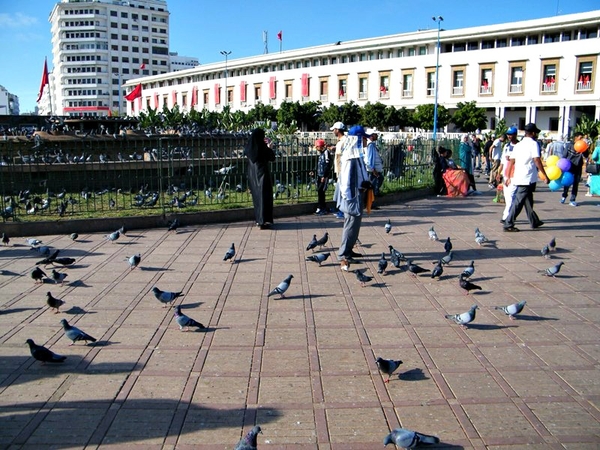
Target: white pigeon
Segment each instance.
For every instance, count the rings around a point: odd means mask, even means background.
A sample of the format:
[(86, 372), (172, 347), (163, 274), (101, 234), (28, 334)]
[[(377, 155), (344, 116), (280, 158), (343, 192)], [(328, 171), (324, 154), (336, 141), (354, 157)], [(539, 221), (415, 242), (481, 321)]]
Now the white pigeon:
[(446, 315), (445, 318), (452, 320), (458, 324), (463, 328), (467, 328), (466, 325), (473, 321), (475, 318), (478, 307), (477, 305), (473, 305), (469, 311), (463, 313), (451, 315)]
[(522, 301), (520, 302), (504, 306), (495, 306), (494, 309), (503, 311), (506, 315), (508, 315), (511, 320), (514, 320), (516, 315), (520, 313), (523, 309), (526, 304), (526, 301)]
[(290, 285), (293, 275), (290, 274), (276, 287), (270, 292), (269, 291), (268, 297), (278, 294), (280, 295), (280, 299), (284, 297), (284, 293), (286, 292)]
[(422, 444), (436, 444), (440, 442), (438, 437), (427, 435), (410, 430), (401, 428), (392, 430), (390, 434), (385, 437), (383, 442), (385, 447), (389, 444), (394, 444), (398, 447), (408, 449), (414, 448)]
[(484, 234), (480, 232), (479, 228), (476, 228), (475, 231), (475, 241), (480, 247), (483, 243), (488, 242), (488, 240)]
[(429, 235), (429, 239), (437, 242), (438, 238), (436, 231), (434, 230), (434, 226), (432, 226), (429, 231), (428, 233)]
[(386, 234), (389, 234), (392, 228), (391, 222), (389, 218), (384, 226)]
[(27, 238), (26, 241), (28, 245), (32, 247), (36, 247), (43, 243), (42, 242), (42, 241), (35, 238)]

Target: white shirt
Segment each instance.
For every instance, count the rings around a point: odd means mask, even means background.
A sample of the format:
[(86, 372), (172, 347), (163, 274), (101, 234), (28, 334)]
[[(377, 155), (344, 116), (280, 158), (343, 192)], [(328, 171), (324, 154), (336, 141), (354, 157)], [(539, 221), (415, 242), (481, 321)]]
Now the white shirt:
[(492, 160), (500, 160), (502, 156), (502, 148), (503, 142), (498, 138), (493, 142), (492, 147)]
[(507, 168), (508, 170), (508, 161), (516, 144), (512, 144), (509, 140), (508, 142), (504, 147), (502, 155), (502, 158), (501, 163), (502, 161), (503, 175), (504, 179), (508, 178)]
[(511, 184), (515, 186), (526, 186), (537, 181), (537, 169), (534, 162), (534, 158), (540, 158), (540, 152), (538, 143), (530, 137), (524, 137), (521, 141), (514, 146), (509, 159), (514, 160), (514, 170)]

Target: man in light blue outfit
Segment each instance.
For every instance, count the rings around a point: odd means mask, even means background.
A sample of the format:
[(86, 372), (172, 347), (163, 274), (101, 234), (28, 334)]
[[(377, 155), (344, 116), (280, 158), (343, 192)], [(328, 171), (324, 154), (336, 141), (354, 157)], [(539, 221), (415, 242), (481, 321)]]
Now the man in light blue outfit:
[(382, 185), (384, 180), (383, 171), (383, 162), (378, 150), (376, 142), (378, 138), (377, 130), (370, 129), (366, 129), (366, 135), (368, 139), (368, 144), (365, 153), (364, 159), (367, 171), (374, 190), (374, 194), (376, 197), (380, 196), (380, 188)]

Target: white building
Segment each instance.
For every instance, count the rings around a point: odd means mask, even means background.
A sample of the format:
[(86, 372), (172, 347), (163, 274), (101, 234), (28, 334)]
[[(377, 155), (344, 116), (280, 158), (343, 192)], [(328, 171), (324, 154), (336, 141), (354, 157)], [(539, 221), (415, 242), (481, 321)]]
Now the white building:
[(169, 65), (171, 71), (178, 71), (196, 67), (200, 64), (198, 58), (192, 57), (181, 56), (176, 52), (169, 52)]
[[(411, 109), (421, 104), (434, 103), (435, 90), (436, 50), (438, 27), (430, 30), (337, 43), (245, 58), (229, 60), (226, 74), (224, 62), (203, 65), (183, 71), (133, 79), (126, 82), (128, 91), (142, 83), (142, 98), (127, 103), (127, 113), (134, 116), (142, 108), (172, 106), (176, 103), (185, 110), (196, 109), (220, 110), (226, 103), (234, 110), (249, 110), (258, 103), (271, 104), (277, 107), (284, 101), (321, 101), (324, 105), (339, 104), (352, 100), (360, 104), (376, 102)], [(460, 102), (476, 101), (478, 106), (486, 109), (491, 129), (501, 117), (522, 129), (525, 123), (532, 121), (545, 131), (565, 134), (583, 113), (600, 120), (600, 97), (595, 89), (598, 84), (598, 69), (600, 10), (583, 13), (455, 30), (441, 30), (440, 39), (438, 102), (451, 110)]]
[(19, 101), (18, 96), (10, 93), (4, 86), (0, 85), (0, 115), (20, 115), (19, 106)]
[(40, 114), (50, 114), (50, 103), (54, 115), (108, 115), (113, 112), (125, 113), (125, 105), (123, 84), (131, 78), (148, 75), (161, 75), (170, 71), (169, 40), (169, 15), (166, 0), (63, 0), (56, 4), (49, 17), (51, 25), (53, 52), (53, 70), (50, 77), (51, 99), (40, 101)]

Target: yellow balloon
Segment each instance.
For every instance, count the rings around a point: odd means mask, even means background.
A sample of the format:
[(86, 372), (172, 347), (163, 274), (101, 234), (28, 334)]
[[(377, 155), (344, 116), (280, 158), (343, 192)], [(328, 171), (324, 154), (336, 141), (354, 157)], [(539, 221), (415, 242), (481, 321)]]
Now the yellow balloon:
[(555, 165), (553, 165), (546, 168), (545, 171), (547, 175), (550, 180), (555, 180), (559, 179), (562, 175), (562, 170), (558, 167)]
[(546, 160), (546, 165), (549, 166), (555, 166), (559, 160), (560, 158), (556, 155), (550, 155)]

